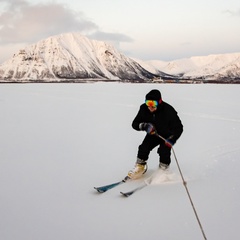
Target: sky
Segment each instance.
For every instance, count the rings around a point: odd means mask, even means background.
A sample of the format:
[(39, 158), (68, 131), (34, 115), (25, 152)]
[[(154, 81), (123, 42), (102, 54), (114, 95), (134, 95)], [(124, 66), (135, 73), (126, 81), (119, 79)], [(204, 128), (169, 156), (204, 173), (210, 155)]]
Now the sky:
[(111, 0), (67, 0), (30, 0), (0, 0), (0, 64), (12, 57), (18, 50), (51, 36), (69, 32), (79, 32), (88, 37), (94, 39), (108, 42), (112, 44), (121, 52), (127, 56), (144, 60), (159, 60), (168, 61), (195, 56), (203, 56), (211, 54), (222, 54), (227, 53), (240, 52), (240, 4), (239, 0), (204, 0), (200, 1), (186, 0)]

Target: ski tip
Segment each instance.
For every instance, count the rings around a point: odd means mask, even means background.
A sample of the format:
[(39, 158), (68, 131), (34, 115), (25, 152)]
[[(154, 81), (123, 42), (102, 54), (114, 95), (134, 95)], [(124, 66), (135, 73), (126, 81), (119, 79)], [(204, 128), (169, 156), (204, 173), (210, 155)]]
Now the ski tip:
[(128, 197), (132, 195), (132, 193), (129, 193), (119, 192), (123, 195), (121, 196)]
[(97, 187), (94, 187), (95, 191), (96, 190), (98, 191), (96, 192), (103, 193), (107, 190), (104, 191), (104, 190)]

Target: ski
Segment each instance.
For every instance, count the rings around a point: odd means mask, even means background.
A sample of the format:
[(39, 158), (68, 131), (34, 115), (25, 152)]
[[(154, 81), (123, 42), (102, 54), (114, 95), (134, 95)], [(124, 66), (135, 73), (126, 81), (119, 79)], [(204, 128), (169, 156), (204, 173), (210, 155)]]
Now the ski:
[(145, 182), (143, 182), (145, 183), (132, 190), (127, 192), (120, 192), (124, 197), (128, 197), (135, 193), (135, 192), (140, 190), (149, 185)]
[(103, 193), (115, 187), (117, 187), (117, 186), (126, 182), (131, 179), (127, 176), (128, 177), (126, 177), (122, 180), (118, 182), (102, 186), (98, 187), (94, 187), (94, 189), (98, 191), (99, 193)]

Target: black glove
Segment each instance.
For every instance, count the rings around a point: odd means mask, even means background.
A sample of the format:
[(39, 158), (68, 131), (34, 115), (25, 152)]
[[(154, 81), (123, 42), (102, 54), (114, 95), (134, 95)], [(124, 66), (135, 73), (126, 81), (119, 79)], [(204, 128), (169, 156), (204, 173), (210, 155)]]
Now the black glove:
[(147, 132), (148, 134), (153, 135), (156, 133), (156, 130), (154, 126), (150, 123), (142, 123), (139, 125), (139, 129)]
[(165, 144), (166, 146), (170, 148), (174, 145), (176, 141), (175, 142), (174, 137), (172, 134), (170, 137), (166, 139)]

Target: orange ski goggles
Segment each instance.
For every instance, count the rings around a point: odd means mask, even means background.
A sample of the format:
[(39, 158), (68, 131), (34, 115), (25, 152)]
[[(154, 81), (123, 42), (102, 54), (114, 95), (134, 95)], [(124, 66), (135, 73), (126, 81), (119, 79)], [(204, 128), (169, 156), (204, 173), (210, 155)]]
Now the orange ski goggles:
[(146, 100), (145, 103), (148, 107), (151, 107), (156, 108), (158, 105), (158, 101), (154, 100)]

